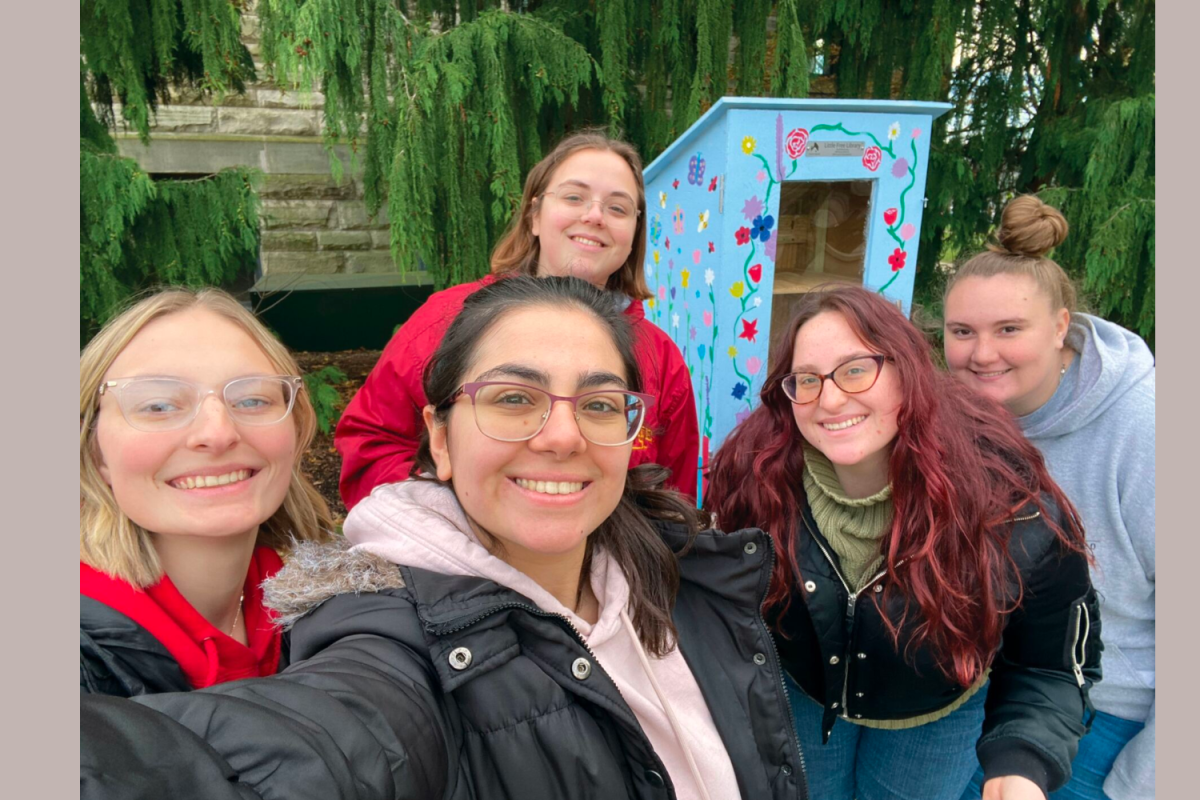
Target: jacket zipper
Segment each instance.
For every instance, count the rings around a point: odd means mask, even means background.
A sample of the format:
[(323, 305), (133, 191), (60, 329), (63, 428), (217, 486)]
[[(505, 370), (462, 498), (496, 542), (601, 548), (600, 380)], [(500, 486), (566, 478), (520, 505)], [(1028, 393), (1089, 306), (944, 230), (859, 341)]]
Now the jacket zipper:
[(846, 616), (848, 627), (846, 649), (843, 654), (844, 667), (843, 672), (843, 683), (841, 699), (842, 718), (849, 718), (848, 703), (848, 685), (849, 669), (852, 654), (849, 640), (853, 629), (857, 598), (862, 592), (887, 574), (886, 568), (879, 572), (856, 591), (851, 591), (836, 562), (821, 541), (813, 532), (806, 519), (804, 521), (805, 526), (809, 531), (810, 537), (819, 547), (842, 584), (847, 593), (848, 598)]
[(770, 554), (767, 574), (768, 578), (767, 586), (760, 594), (757, 605), (756, 619), (771, 646), (775, 669), (779, 677), (779, 682), (791, 734), (800, 762), (800, 780), (801, 796), (803, 800), (809, 800), (809, 793), (807, 781), (807, 774), (803, 751), (796, 730), (796, 723), (788, 696), (784, 674), (778, 648), (761, 611), (763, 602), (770, 585), (770, 578), (773, 574), (776, 555), (773, 539), (764, 532)]
[[(1086, 684), (1082, 669), (1086, 658), (1086, 649), (1087, 641), (1090, 631), (1090, 614), (1085, 603), (1080, 603), (1079, 612), (1076, 617), (1074, 642), (1071, 651), (1072, 669), (1078, 685), (1082, 690)], [(1082, 641), (1081, 638), (1081, 627), (1082, 629)]]

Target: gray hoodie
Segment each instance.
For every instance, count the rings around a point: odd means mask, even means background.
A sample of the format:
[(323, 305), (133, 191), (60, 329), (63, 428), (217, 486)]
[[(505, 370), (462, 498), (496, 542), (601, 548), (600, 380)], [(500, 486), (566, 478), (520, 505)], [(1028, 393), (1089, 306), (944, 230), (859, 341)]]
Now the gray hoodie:
[(1050, 472), (1079, 511), (1096, 563), (1091, 576), (1101, 599), (1104, 679), (1091, 690), (1096, 709), (1122, 718), (1145, 722), (1145, 727), (1121, 752), (1104, 784), (1104, 792), (1115, 800), (1154, 798), (1155, 628), (1155, 359), (1142, 339), (1114, 323), (1086, 314), (1075, 314), (1066, 340), (1078, 353), (1050, 401), (1031, 414), (1017, 418), (1027, 437), (1043, 452)]

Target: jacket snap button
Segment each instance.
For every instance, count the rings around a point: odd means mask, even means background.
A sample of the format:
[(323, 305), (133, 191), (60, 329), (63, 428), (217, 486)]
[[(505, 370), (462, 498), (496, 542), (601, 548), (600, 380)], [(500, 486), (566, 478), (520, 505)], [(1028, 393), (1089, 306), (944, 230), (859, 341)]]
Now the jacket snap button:
[(754, 542), (749, 542), (744, 545), (744, 552), (749, 555), (753, 555), (757, 550), (757, 544)]
[(579, 680), (584, 680), (589, 677), (591, 670), (591, 663), (585, 658), (579, 657), (572, 664), (571, 670), (574, 677)]
[(792, 773), (792, 767), (788, 764), (784, 764), (781, 768), (781, 772), (786, 776), (790, 776)]
[(860, 652), (857, 654), (857, 658), (861, 660), (866, 660), (867, 656), (864, 652)]
[(876, 593), (879, 593), (883, 591), (883, 586), (880, 584), (876, 584), (873, 591)]
[(835, 709), (839, 708), (839, 702), (835, 701), (831, 704), (831, 708)]
[(839, 663), (840, 660), (838, 656), (835, 655), (830, 657), (829, 662), (831, 665), (835, 665)]
[(449, 663), (452, 668), (460, 671), (466, 669), (471, 663), (473, 659), (471, 651), (465, 647), (459, 647), (452, 650), (449, 655)]
[(805, 582), (804, 587), (810, 593), (814, 593), (817, 589), (817, 584), (813, 581), (810, 580)]
[(862, 692), (856, 692), (856, 697), (858, 698), (862, 698), (866, 695)]
[(653, 769), (649, 769), (644, 773), (647, 780), (652, 786), (660, 788), (666, 785), (662, 775)]
[(762, 653), (756, 653), (753, 657), (753, 661), (755, 664), (760, 666), (766, 663), (766, 656)]

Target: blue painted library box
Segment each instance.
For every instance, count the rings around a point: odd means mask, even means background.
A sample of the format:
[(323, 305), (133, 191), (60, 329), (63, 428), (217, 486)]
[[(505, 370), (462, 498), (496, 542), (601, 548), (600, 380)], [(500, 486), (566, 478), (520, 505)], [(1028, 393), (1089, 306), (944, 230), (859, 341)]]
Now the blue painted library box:
[(786, 326), (797, 295), (827, 283), (851, 283), (879, 291), (909, 313), (924, 200), (930, 129), (934, 120), (951, 108), (950, 104), (898, 101), (745, 98), (722, 98), (645, 169), (648, 227), (645, 272), (654, 297), (646, 302), (647, 318), (667, 332), (678, 345), (691, 372), (701, 430), (700, 470), (730, 431), (756, 407), (778, 333)]

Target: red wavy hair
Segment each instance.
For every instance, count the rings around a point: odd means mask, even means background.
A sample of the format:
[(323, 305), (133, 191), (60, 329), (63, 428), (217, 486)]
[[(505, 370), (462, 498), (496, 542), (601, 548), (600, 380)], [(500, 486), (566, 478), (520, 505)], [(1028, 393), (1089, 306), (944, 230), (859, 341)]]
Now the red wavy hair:
[(881, 541), (891, 579), (883, 595), (872, 594), (879, 607), (897, 592), (905, 599), (905, 615), (898, 621), (881, 614), (898, 648), (899, 632), (911, 612), (918, 621), (907, 647), (929, 644), (946, 676), (965, 687), (977, 680), (1000, 645), (1005, 616), (1020, 604), (1023, 588), (1008, 548), (1013, 516), (1021, 507), (1036, 506), (1066, 549), (1088, 554), (1078, 514), (1050, 476), (1039, 451), (1027, 441), (1010, 414), (1000, 404), (975, 393), (935, 367), (928, 341), (886, 298), (862, 288), (844, 286), (810, 292), (803, 297), (775, 349), (776, 355), (761, 392), (762, 404), (726, 440), (713, 459), (704, 504), (725, 530), (759, 526), (772, 535), (779, 557), (763, 607), (768, 619), (777, 620), (786, 610), (801, 579), (796, 563), (796, 542), (804, 499), (802, 439), (779, 381), (791, 371), (793, 345), (800, 327), (820, 313), (837, 312), (873, 351), (889, 356), (888, 368), (896, 369), (902, 393), (897, 435), (888, 461), (894, 508), (893, 526)]

